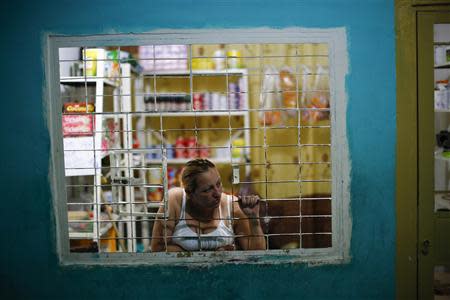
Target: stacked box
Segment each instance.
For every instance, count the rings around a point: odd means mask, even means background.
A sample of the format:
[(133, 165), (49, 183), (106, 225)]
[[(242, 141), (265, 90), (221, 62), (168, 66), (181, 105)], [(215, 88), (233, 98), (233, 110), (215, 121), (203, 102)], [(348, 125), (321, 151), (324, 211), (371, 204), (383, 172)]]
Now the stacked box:
[(178, 70), (186, 70), (188, 66), (187, 61), (187, 52), (188, 50), (187, 45), (150, 45), (146, 46), (139, 46), (139, 54), (140, 64), (144, 71)]

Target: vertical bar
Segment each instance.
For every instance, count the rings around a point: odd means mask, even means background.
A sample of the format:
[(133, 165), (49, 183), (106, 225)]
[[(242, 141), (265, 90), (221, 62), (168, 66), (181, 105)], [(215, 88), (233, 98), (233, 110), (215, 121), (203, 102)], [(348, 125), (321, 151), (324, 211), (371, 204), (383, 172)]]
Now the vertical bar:
[[(267, 135), (266, 116), (266, 112), (264, 106), (263, 108), (263, 137), (264, 159), (264, 178), (265, 183), (264, 185), (265, 189), (265, 193), (266, 199), (268, 196), (268, 164), (267, 143)], [(260, 72), (264, 70), (263, 60), (264, 58), (264, 45), (266, 44), (261, 44), (259, 56), (260, 56)], [(263, 87), (263, 83), (264, 77), (261, 81), (260, 93), (264, 93)], [(269, 249), (269, 238), (267, 238), (267, 249)], [(261, 96), (264, 98), (264, 95)]]
[[(302, 167), (303, 167), (302, 163), (302, 159), (301, 126), (301, 110), (299, 106), (299, 101), (298, 88), (299, 90), (298, 76), (296, 76), (296, 99), (297, 113), (298, 121), (297, 126), (298, 134), (297, 138), (298, 160), (298, 173), (299, 197), (299, 230), (298, 234), (299, 240), (299, 248), (303, 248), (302, 237), (302, 215), (301, 211), (302, 207)], [(297, 43), (296, 52), (296, 59), (300, 55), (299, 50), (298, 44)], [(300, 66), (296, 65), (296, 73), (299, 73), (299, 67)], [(302, 92), (302, 98), (306, 96)], [(305, 87), (302, 87), (302, 90), (306, 90)], [(302, 84), (307, 84), (304, 80)]]
[[(100, 235), (101, 223), (98, 221), (101, 219), (100, 212), (101, 194), (102, 196), (101, 184), (102, 168), (101, 164), (102, 150), (101, 146), (102, 134), (102, 129), (103, 115), (102, 117), (104, 102), (104, 67), (105, 51), (99, 48), (97, 51), (96, 61), (92, 63), (96, 63), (95, 86), (95, 118), (94, 147), (95, 179), (94, 190), (95, 188), (94, 203), (94, 218), (93, 233), (98, 245), (99, 252), (101, 252), (101, 246)], [(86, 52), (87, 48), (85, 48), (85, 66), (84, 71), (86, 86), (86, 101), (88, 101), (87, 88), (87, 78), (86, 61), (87, 57)]]
[(125, 135), (126, 133), (125, 145), (126, 151), (125, 158), (126, 178), (128, 179), (128, 183), (126, 187), (126, 196), (127, 208), (130, 220), (127, 224), (128, 238), (128, 249), (131, 253), (136, 251), (136, 218), (134, 215), (135, 207), (134, 200), (135, 196), (134, 191), (134, 187), (131, 183), (134, 177), (132, 169), (133, 159), (133, 135), (131, 109), (131, 88), (130, 83), (131, 69), (129, 64), (122, 64), (120, 58), (120, 46), (119, 48), (119, 59), (120, 81), (119, 89), (120, 91), (120, 109), (125, 125)]

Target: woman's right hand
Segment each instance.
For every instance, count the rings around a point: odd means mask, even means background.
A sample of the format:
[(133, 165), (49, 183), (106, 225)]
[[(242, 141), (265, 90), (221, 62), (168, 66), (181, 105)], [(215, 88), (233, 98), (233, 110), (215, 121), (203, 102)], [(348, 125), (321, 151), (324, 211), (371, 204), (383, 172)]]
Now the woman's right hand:
[(259, 217), (259, 205), (260, 199), (258, 195), (249, 195), (247, 196), (239, 196), (238, 199), (239, 206), (246, 216), (250, 217), (255, 218)]

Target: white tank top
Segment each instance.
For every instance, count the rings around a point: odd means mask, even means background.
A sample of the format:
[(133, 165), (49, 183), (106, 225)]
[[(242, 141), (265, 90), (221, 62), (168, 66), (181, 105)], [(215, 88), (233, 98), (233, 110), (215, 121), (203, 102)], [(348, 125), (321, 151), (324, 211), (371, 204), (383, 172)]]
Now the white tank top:
[[(228, 245), (233, 245), (234, 241), (234, 233), (232, 229), (226, 226), (221, 213), (221, 205), (219, 205), (219, 214), (220, 222), (216, 229), (209, 233), (205, 234), (196, 233), (187, 225), (185, 218), (185, 210), (186, 196), (183, 191), (182, 206), (179, 221), (175, 227), (172, 238), (173, 243), (181, 247), (186, 251), (213, 250)], [(232, 205), (231, 198), (228, 194), (227, 197), (228, 216), (230, 217), (230, 206)]]

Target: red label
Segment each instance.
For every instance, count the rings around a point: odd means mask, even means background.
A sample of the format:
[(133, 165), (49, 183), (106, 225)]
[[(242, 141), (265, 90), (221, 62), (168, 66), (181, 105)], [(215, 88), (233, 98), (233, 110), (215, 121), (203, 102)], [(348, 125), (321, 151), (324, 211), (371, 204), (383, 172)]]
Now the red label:
[(93, 134), (93, 115), (62, 115), (63, 137), (70, 136), (89, 136)]

